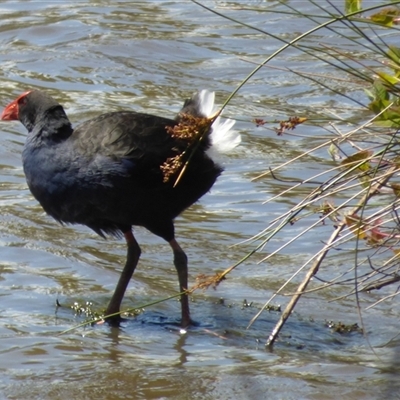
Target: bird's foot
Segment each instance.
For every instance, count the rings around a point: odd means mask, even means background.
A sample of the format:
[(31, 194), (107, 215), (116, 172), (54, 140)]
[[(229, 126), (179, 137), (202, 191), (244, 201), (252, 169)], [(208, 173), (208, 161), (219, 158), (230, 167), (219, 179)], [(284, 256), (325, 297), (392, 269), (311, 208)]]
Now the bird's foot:
[(125, 319), (121, 317), (120, 308), (118, 307), (114, 307), (109, 305), (105, 312), (103, 320), (109, 325), (112, 326), (119, 327), (121, 322), (125, 321)]
[(120, 327), (120, 324), (124, 322), (126, 320), (119, 315), (115, 315), (113, 316), (104, 318), (104, 321), (109, 325), (113, 327)]
[(181, 324), (181, 328), (186, 330), (187, 329), (191, 327), (196, 327), (200, 326), (200, 323), (196, 321), (192, 320), (194, 319), (189, 318), (188, 320), (182, 320)]

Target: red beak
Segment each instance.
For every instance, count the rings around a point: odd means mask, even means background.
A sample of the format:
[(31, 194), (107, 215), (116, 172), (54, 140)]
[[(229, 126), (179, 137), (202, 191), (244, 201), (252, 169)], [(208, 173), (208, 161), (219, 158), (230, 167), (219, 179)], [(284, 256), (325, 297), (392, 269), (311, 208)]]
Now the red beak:
[(29, 90), (20, 95), (18, 98), (6, 106), (6, 107), (3, 111), (0, 117), (0, 120), (7, 121), (18, 120), (19, 118), (19, 102), (31, 92), (33, 90)]
[(6, 107), (3, 111), (0, 117), (1, 120), (5, 121), (18, 120), (19, 109), (18, 108), (18, 104), (17, 100), (16, 100), (7, 105)]

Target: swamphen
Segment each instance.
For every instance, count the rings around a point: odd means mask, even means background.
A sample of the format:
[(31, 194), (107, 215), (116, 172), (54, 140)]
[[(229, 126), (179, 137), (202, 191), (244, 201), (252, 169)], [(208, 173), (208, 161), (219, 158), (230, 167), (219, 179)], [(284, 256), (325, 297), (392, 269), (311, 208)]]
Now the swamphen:
[[(223, 124), (218, 118), (192, 154), (182, 178), (174, 188), (177, 173), (167, 179), (161, 167), (179, 155), (187, 153), (188, 144), (185, 139), (175, 136), (170, 132), (180, 121), (183, 115), (198, 117), (207, 117), (211, 116), (214, 100), (214, 93), (202, 90), (185, 102), (181, 111), (174, 120), (132, 111), (108, 112), (83, 123), (74, 129), (61, 105), (46, 93), (38, 90), (31, 90), (22, 94), (5, 108), (0, 118), (5, 121), (18, 120), (27, 128), (28, 134), (22, 153), (23, 165), (29, 189), (48, 214), (61, 223), (86, 225), (104, 238), (107, 233), (116, 236), (124, 235), (127, 245), (127, 261), (105, 314), (118, 314), (124, 294), (140, 257), (141, 250), (132, 232), (132, 226), (142, 226), (167, 241), (172, 249), (181, 292), (188, 288), (187, 257), (175, 238), (174, 219), (184, 210), (209, 191), (223, 170), (211, 157), (211, 152), (216, 147), (226, 151), (240, 143), (240, 136), (230, 129), (235, 122), (227, 119)], [(191, 322), (187, 295), (181, 295), (182, 327), (187, 327)]]

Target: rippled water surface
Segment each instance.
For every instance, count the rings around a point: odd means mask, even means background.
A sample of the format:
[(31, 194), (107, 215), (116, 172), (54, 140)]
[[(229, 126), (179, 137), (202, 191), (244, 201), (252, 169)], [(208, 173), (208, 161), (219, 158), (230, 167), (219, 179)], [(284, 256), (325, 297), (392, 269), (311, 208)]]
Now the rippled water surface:
[[(399, 388), (393, 363), (399, 347), (396, 341), (382, 348), (398, 332), (398, 301), (383, 303), (363, 315), (373, 353), (362, 334), (339, 335), (326, 328), (325, 319), (354, 323), (360, 321), (353, 298), (331, 302), (345, 291), (322, 291), (303, 297), (271, 352), (263, 346), (280, 313), (266, 311), (248, 331), (245, 327), (263, 303), (311, 255), (319, 238), (315, 236), (266, 263), (257, 264), (272, 248), (266, 248), (233, 272), (217, 288), (195, 293), (191, 302), (192, 316), (200, 324), (181, 336), (176, 324), (180, 307), (176, 299), (154, 305), (137, 317), (129, 318), (120, 329), (99, 325), (58, 334), (84, 321), (68, 307), (75, 302), (92, 302), (95, 310), (105, 309), (125, 260), (124, 241), (103, 240), (82, 226), (61, 226), (46, 216), (27, 188), (20, 157), (26, 133), (19, 123), (1, 123), (0, 156), (0, 398), (11, 399), (329, 399), (345, 398), (358, 399), (397, 398)], [(0, 2), (0, 107), (31, 87), (45, 89), (64, 105), (73, 124), (107, 111), (134, 109), (169, 117), (175, 115), (185, 98), (200, 87), (215, 90), (219, 104), (256, 65), (279, 47), (279, 41), (208, 12), (190, 1), (102, 1), (41, 2), (7, 1)], [(357, 114), (355, 105), (281, 68), (301, 69), (311, 74), (342, 74), (338, 71), (329, 71), (326, 64), (289, 49), (273, 62), (274, 69), (264, 68), (241, 90), (226, 109), (226, 114), (238, 120), (236, 126), (243, 138), (241, 146), (223, 160), (226, 170), (210, 193), (176, 220), (177, 237), (189, 256), (191, 283), (200, 274), (212, 275), (239, 260), (253, 248), (251, 244), (231, 247), (264, 229), (268, 222), (297, 200), (288, 196), (266, 206), (261, 203), (282, 190), (282, 185), (269, 179), (252, 182), (250, 178), (298, 154), (322, 129), (310, 125), (296, 129), (304, 138), (278, 137), (274, 131), (254, 127), (253, 118), (282, 119), (297, 112), (318, 113), (322, 108), (339, 107), (343, 115)], [(142, 258), (123, 302), (126, 308), (138, 307), (176, 294), (177, 282), (169, 245), (140, 227), (134, 231), (142, 248)], [(291, 15), (264, 12), (280, 8), (276, 2), (248, 1), (249, 11), (236, 9), (244, 2), (206, 1), (207, 6), (289, 40), (314, 25)], [(322, 151), (287, 173), (292, 177), (304, 177), (323, 169), (329, 157)], [(340, 45), (340, 37), (326, 30), (309, 40)], [(312, 10), (310, 2), (290, 1), (305, 12)], [(365, 95), (354, 86), (354, 96), (361, 98)], [(355, 46), (346, 50), (355, 54), (363, 51)], [(293, 236), (302, 228), (294, 225)], [(280, 240), (270, 245), (277, 249)], [(63, 307), (56, 309), (57, 298)], [(243, 306), (245, 298), (251, 306)]]

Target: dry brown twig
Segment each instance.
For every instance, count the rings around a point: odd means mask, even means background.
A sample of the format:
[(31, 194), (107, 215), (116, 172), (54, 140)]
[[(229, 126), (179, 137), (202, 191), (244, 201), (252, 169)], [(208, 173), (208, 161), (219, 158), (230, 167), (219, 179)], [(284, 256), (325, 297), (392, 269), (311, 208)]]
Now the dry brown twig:
[[(292, 312), (296, 304), (312, 278), (318, 271), (330, 248), (330, 244), (336, 240), (341, 232), (346, 226), (346, 222), (342, 221), (333, 232), (326, 245), (324, 251), (322, 251), (312, 265), (303, 281), (299, 286), (296, 293), (291, 300), (283, 312), (278, 322), (269, 336), (267, 342), (267, 346), (272, 346), (284, 324)], [(359, 202), (358, 205), (353, 208), (350, 213), (354, 214), (363, 208), (368, 200), (377, 193), (378, 193), (382, 186), (384, 186), (398, 169), (397, 167), (392, 167), (388, 173), (370, 188), (370, 189)]]

